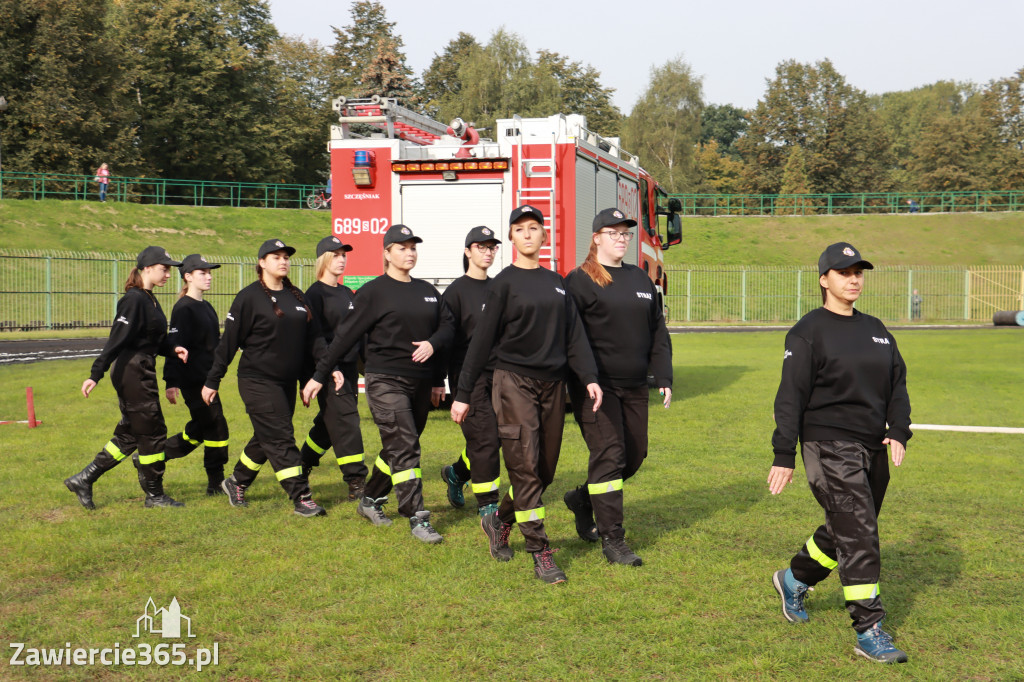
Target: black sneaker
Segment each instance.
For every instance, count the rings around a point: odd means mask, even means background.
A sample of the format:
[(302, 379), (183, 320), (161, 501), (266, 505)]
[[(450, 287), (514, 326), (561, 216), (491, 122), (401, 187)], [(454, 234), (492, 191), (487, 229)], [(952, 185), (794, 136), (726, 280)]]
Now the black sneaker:
[(294, 510), (295, 514), (308, 518), (327, 515), (326, 510), (321, 507), (310, 498), (302, 498), (295, 503)]
[(494, 507), (493, 511), (481, 515), (480, 524), (488, 539), (490, 555), (496, 560), (504, 562), (510, 561), (514, 555), (514, 550), (507, 544), (513, 525), (502, 522), (497, 513), (497, 505), (488, 505)]
[(147, 508), (172, 507), (185, 507), (184, 503), (175, 500), (165, 493), (160, 495), (147, 495), (144, 501), (144, 507)]
[(234, 507), (247, 507), (248, 503), (245, 497), (246, 486), (239, 485), (232, 474), (222, 482), (221, 486), (228, 498), (229, 503)]
[(384, 512), (382, 506), (388, 502), (387, 496), (376, 499), (364, 496), (357, 507), (357, 513), (367, 519), (375, 526), (387, 526), (392, 524), (391, 520)]
[(642, 566), (642, 559), (631, 550), (625, 542), (623, 538), (616, 538), (602, 537), (603, 552), (610, 563), (633, 566)]
[(222, 486), (223, 480), (220, 485), (208, 485), (206, 489), (206, 496), (213, 497), (226, 494)]
[(556, 584), (568, 582), (565, 574), (555, 563), (552, 556), (555, 551), (548, 546), (541, 550), (533, 553), (533, 557), (535, 566), (535, 575), (540, 579), (549, 584)]
[(415, 512), (414, 516), (409, 518), (410, 526), (412, 535), (423, 542), (430, 544), (437, 544), (442, 542), (443, 538), (432, 526), (429, 521), (430, 515), (430, 511), (426, 510)]
[(600, 538), (594, 520), (592, 507), (588, 500), (580, 490), (581, 486), (566, 492), (563, 498), (567, 508), (575, 515), (575, 527), (579, 537), (588, 542), (597, 542)]

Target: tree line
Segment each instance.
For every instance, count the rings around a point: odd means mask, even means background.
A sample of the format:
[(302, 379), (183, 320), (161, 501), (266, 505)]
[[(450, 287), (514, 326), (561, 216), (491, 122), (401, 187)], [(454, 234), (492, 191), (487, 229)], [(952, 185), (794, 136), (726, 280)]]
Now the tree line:
[(704, 102), (702, 78), (680, 57), (651, 69), (646, 87), (627, 116), (617, 108), (597, 69), (552, 50), (531, 51), (522, 38), (499, 27), (485, 43), (462, 31), (441, 48), (425, 71), (417, 75), (407, 64), (402, 38), (378, 0), (357, 0), (349, 7), (349, 24), (333, 28), (333, 45), (278, 33), (265, 0), (0, 0), (0, 93), (10, 105), (0, 116), (3, 169), (90, 174), (102, 161), (110, 164), (116, 175), (316, 184), (325, 180), (332, 96), (384, 95), (444, 122), (460, 116), (488, 135), (498, 117), (581, 113), (591, 129), (606, 137), (617, 137), (670, 192), (787, 193), (1024, 189), (1024, 69), (984, 85), (943, 81), (908, 91), (871, 95), (849, 84), (828, 59), (811, 64), (786, 61), (778, 65), (753, 110)]

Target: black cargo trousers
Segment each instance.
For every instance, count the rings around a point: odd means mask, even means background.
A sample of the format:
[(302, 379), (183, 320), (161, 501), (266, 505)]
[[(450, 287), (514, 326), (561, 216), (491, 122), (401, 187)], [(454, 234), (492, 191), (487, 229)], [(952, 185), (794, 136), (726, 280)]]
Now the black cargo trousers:
[(838, 567), (846, 605), (856, 631), (864, 632), (886, 616), (879, 594), (880, 556), (877, 517), (882, 505), (889, 479), (889, 473), (886, 448), (870, 449), (861, 443), (845, 441), (812, 441), (802, 443), (802, 458), (810, 487), (815, 498), (825, 511), (826, 523), (817, 529), (791, 561), (791, 569), (795, 578), (811, 586), (823, 580)]
[(589, 456), (586, 491), (594, 511), (596, 526), (601, 537), (624, 539), (623, 484), (639, 470), (648, 453), (648, 415), (649, 391), (646, 385), (634, 388), (624, 388), (602, 385), (603, 397), (601, 406), (597, 412), (592, 411), (594, 403), (578, 380), (570, 380), (569, 389), (573, 412), (589, 451)]
[(115, 362), (110, 374), (111, 382), (117, 394), (121, 417), (110, 440), (94, 459), (103, 471), (109, 470), (138, 450), (139, 470), (145, 480), (162, 479), (165, 469), (165, 447), (167, 432), (159, 400), (159, 391), (155, 367), (155, 356), (142, 352), (129, 355), (121, 355)]
[(166, 448), (166, 460), (174, 459), (186, 456), (200, 446), (204, 444), (204, 468), (208, 471), (222, 473), (224, 466), (228, 461), (229, 432), (219, 395), (208, 405), (202, 399), (202, 385), (179, 387), (181, 396), (190, 413), (190, 419), (181, 432), (167, 439)]
[(301, 448), (303, 465), (309, 467), (318, 466), (323, 455), (333, 446), (336, 461), (347, 484), (367, 477), (368, 471), (364, 461), (364, 448), (361, 434), (358, 407), (358, 374), (353, 371), (344, 373), (344, 383), (340, 391), (335, 390), (333, 378), (329, 376), (325, 385), (317, 395), (319, 410)]
[(253, 436), (243, 450), (232, 474), (239, 485), (247, 487), (252, 484), (263, 465), (269, 460), (277, 479), (291, 500), (295, 502), (310, 496), (308, 478), (302, 472), (301, 454), (295, 444), (293, 422), (298, 382), (277, 383), (267, 379), (258, 379), (239, 376), (238, 389), (253, 427)]
[(486, 370), (477, 380), (470, 397), (468, 414), (460, 425), (466, 444), (463, 456), (469, 470), (471, 479), (471, 489), (476, 497), (478, 507), (497, 503), (499, 499), (500, 473), (500, 450), (501, 444), (498, 433), (498, 424), (492, 403), (493, 383), (493, 374)]
[(430, 379), (371, 373), (366, 373), (365, 380), (367, 402), (381, 438), (382, 448), (364, 488), (364, 496), (373, 499), (384, 498), (395, 488), (399, 514), (409, 519), (424, 508), (422, 489), (421, 452), (419, 438), (425, 427), (429, 411), (432, 383)]
[(517, 523), (525, 539), (526, 552), (536, 552), (544, 549), (549, 543), (544, 527), (546, 512), (542, 498), (544, 492), (553, 480), (559, 456), (564, 426), (565, 400), (565, 382), (540, 380), (497, 368), (493, 373), (492, 403), (497, 422), (502, 451), (511, 486), (499, 505), (498, 515), (502, 522), (509, 524)]

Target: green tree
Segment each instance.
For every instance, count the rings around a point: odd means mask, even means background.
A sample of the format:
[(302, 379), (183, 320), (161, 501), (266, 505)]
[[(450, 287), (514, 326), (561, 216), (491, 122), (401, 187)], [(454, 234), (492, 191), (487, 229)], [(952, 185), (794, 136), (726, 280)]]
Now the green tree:
[(883, 191), (889, 187), (889, 172), (893, 164), (890, 143), (864, 92), (849, 85), (827, 59), (810, 66), (790, 60), (777, 65), (775, 79), (769, 82), (766, 94), (750, 115), (750, 124), (746, 133), (736, 144), (746, 163), (746, 182), (750, 190), (761, 193), (775, 193), (780, 191), (787, 159), (794, 147), (802, 148), (811, 191), (822, 193), (861, 191)]
[(421, 98), (422, 106), (426, 114), (436, 118), (439, 114), (444, 102), (457, 101), (462, 89), (462, 82), (458, 74), (463, 62), (471, 55), (483, 49), (474, 36), (461, 31), (456, 38), (451, 40), (440, 54), (436, 54), (422, 76)]
[(987, 123), (989, 138), (994, 147), (988, 176), (990, 189), (1024, 189), (1024, 67), (1010, 77), (992, 81), (980, 96), (980, 110)]
[(679, 57), (659, 67), (652, 68), (650, 82), (623, 125), (623, 141), (626, 148), (638, 154), (643, 165), (670, 192), (692, 191), (698, 184), (699, 178), (695, 155), (696, 146), (700, 136), (700, 122), (703, 106), (701, 78), (693, 74), (692, 68)]
[(572, 61), (556, 52), (539, 50), (536, 66), (539, 72), (545, 72), (553, 76), (558, 85), (558, 110), (550, 113), (582, 114), (587, 117), (587, 127), (603, 136), (610, 137), (619, 135), (622, 115), (611, 99), (614, 89), (602, 86), (600, 82), (600, 72), (593, 67), (577, 61)]
[(361, 74), (357, 97), (367, 97), (378, 95), (383, 97), (400, 99), (406, 106), (411, 106), (418, 100), (411, 79), (411, 70), (406, 66), (404, 57), (399, 50), (399, 43), (393, 37), (381, 37), (378, 41), (376, 54)]
[(987, 138), (991, 130), (978, 108), (972, 108), (960, 115), (944, 114), (936, 117), (921, 133), (915, 144), (910, 169), (916, 176), (919, 189), (925, 191), (959, 191), (988, 189), (987, 171), (992, 161), (992, 146)]
[[(787, 195), (799, 195), (812, 193), (811, 185), (803, 148), (796, 146), (789, 152), (783, 174), (780, 194)], [(777, 213), (799, 213), (804, 214), (814, 212), (811, 201), (802, 197), (783, 196), (776, 201)]]
[[(331, 27), (335, 37), (332, 53), (334, 66), (329, 80), (334, 96), (363, 96), (386, 93), (369, 91), (400, 73), (411, 79), (412, 71), (407, 66), (403, 39), (394, 32), (395, 22), (388, 20), (385, 6), (377, 0), (356, 0), (350, 7), (351, 24), (343, 28)], [(372, 79), (364, 83), (364, 76)], [(414, 84), (410, 81), (410, 91)], [(383, 39), (384, 47), (380, 47)]]
[(748, 126), (748, 122), (745, 111), (730, 104), (708, 104), (702, 111), (700, 141), (701, 145), (707, 145), (712, 141), (716, 142), (717, 153), (726, 154), (735, 159), (739, 159), (739, 154), (734, 145), (739, 138), (744, 134)]
[(740, 192), (743, 173), (743, 163), (730, 155), (721, 153), (718, 141), (712, 138), (706, 143), (699, 145), (696, 157), (696, 161), (700, 177), (700, 183), (696, 191), (704, 193), (734, 194)]

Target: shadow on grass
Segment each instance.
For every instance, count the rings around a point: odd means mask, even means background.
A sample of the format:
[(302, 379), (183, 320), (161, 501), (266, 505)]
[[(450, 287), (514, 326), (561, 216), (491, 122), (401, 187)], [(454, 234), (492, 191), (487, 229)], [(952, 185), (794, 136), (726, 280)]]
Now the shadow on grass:
[(887, 608), (886, 622), (897, 626), (915, 610), (915, 603), (934, 586), (949, 588), (955, 584), (964, 567), (964, 557), (962, 551), (952, 542), (944, 528), (927, 524), (917, 529), (912, 539), (907, 542), (882, 545), (882, 587), (883, 601)]
[[(722, 366), (675, 366), (673, 380), (673, 402), (681, 401), (700, 396), (720, 392), (739, 380), (744, 374), (751, 370), (750, 366), (724, 365)], [(652, 391), (652, 404), (657, 396), (657, 392)]]

